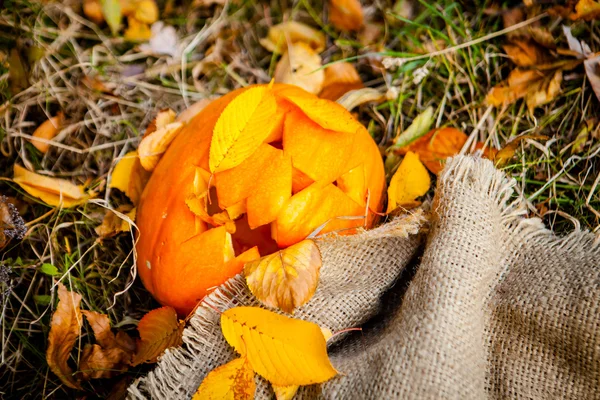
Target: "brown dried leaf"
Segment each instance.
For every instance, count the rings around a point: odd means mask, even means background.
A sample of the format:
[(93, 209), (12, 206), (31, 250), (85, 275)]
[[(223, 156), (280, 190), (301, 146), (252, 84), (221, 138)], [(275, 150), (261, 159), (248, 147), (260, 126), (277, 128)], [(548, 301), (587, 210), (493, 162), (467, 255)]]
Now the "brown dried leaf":
[(36, 147), (40, 152), (45, 153), (49, 150), (50, 144), (44, 141), (33, 139), (34, 138), (42, 139), (46, 140), (50, 140), (58, 134), (62, 128), (64, 121), (64, 115), (62, 112), (58, 112), (57, 115), (47, 120), (38, 127), (33, 133), (33, 137), (30, 141), (34, 147)]
[(347, 32), (360, 30), (363, 27), (364, 21), (362, 6), (358, 0), (329, 0), (329, 20), (336, 29)]
[(287, 21), (269, 28), (268, 36), (260, 41), (261, 45), (271, 52), (284, 53), (290, 45), (301, 42), (306, 44), (316, 52), (319, 53), (325, 49), (326, 40), (325, 36), (322, 32), (302, 23), (294, 21)]
[(6, 196), (0, 195), (0, 250), (6, 246), (11, 239), (15, 239), (19, 240), (23, 238), (27, 230), (25, 224), (16, 207)]
[(343, 95), (352, 90), (360, 89), (364, 87), (363, 83), (356, 69), (353, 64), (346, 62), (337, 63), (327, 66), (324, 71), (324, 79), (323, 88), (319, 94), (320, 98), (328, 99), (334, 101), (338, 100)]
[(288, 50), (277, 64), (274, 77), (275, 82), (296, 85), (313, 94), (318, 94), (322, 88), (325, 76), (324, 72), (321, 68), (321, 57), (308, 45), (303, 42), (299, 42), (289, 46)]
[(549, 138), (547, 136), (534, 134), (524, 135), (514, 139), (508, 143), (500, 150), (496, 153), (494, 160), (497, 167), (501, 167), (505, 165), (514, 155), (517, 149), (522, 141), (527, 139), (532, 140), (546, 140)]
[(584, 61), (585, 71), (591, 86), (599, 101), (600, 99), (600, 55), (596, 55), (595, 57), (591, 57)]
[(154, 363), (157, 359), (167, 348), (179, 346), (182, 342), (182, 335), (185, 323), (177, 319), (177, 313), (172, 307), (166, 306), (149, 312), (141, 319), (138, 325), (138, 330), (140, 334), (140, 339), (137, 343), (137, 351), (133, 358), (132, 365), (135, 366), (144, 363)]
[(68, 364), (68, 360), (72, 349), (76, 341), (80, 334), (82, 323), (82, 317), (80, 308), (81, 296), (77, 293), (68, 291), (64, 285), (60, 283), (58, 285), (58, 294), (59, 300), (58, 305), (52, 317), (48, 339), (48, 347), (46, 353), (46, 360), (51, 371), (55, 373), (66, 386), (75, 389), (81, 389), (80, 385), (73, 375), (73, 371)]
[(319, 273), (322, 263), (320, 252), (316, 244), (311, 240), (304, 240), (287, 248), (257, 260), (245, 264), (244, 273), (248, 287), (257, 299), (267, 306), (281, 309), (286, 312), (291, 313), (296, 308), (306, 303), (313, 295), (318, 285)]

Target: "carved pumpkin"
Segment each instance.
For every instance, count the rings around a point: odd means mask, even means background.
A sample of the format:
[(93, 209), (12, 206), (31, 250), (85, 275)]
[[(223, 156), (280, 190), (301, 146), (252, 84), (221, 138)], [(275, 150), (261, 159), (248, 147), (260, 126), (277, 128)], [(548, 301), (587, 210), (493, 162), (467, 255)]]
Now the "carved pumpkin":
[[(294, 86), (284, 85), (258, 85), (234, 91), (211, 103), (184, 127), (160, 160), (143, 193), (138, 207), (137, 222), (140, 231), (136, 247), (138, 271), (145, 286), (160, 303), (174, 307), (182, 315), (189, 313), (202, 298), (214, 288), (240, 272), (245, 263), (303, 240), (318, 228), (321, 233), (336, 231), (340, 234), (353, 234), (357, 227), (372, 225), (382, 205), (382, 196), (385, 186), (383, 163), (378, 148), (365, 128), (348, 112), (336, 103), (319, 98)], [(244, 108), (258, 87), (263, 98), (246, 124), (255, 126), (263, 140), (250, 144), (256, 149), (246, 156), (239, 156), (234, 167), (215, 166), (213, 136), (227, 134), (236, 130), (235, 119), (245, 112)], [(238, 131), (240, 144), (250, 132), (250, 126)], [(233, 157), (231, 148), (224, 158)], [(261, 120), (251, 120), (262, 112)]]

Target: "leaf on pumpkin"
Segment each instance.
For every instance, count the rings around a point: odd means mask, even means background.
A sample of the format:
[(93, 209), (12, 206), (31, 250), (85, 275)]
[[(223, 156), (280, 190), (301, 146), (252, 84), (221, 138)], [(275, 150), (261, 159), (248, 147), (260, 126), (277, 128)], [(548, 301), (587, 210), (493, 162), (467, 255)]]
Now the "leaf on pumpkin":
[(40, 152), (45, 153), (49, 150), (50, 144), (43, 141), (37, 140), (33, 138), (37, 138), (46, 140), (50, 140), (56, 136), (60, 131), (64, 122), (64, 114), (60, 111), (57, 115), (47, 120), (38, 127), (34, 132), (30, 141), (34, 147), (36, 147)]
[(530, 134), (528, 135), (524, 135), (514, 139), (508, 143), (500, 150), (496, 154), (494, 159), (496, 167), (501, 167), (505, 165), (514, 155), (517, 149), (522, 141), (527, 139), (532, 140), (546, 140), (549, 138), (547, 136), (534, 134)]
[(237, 166), (254, 153), (271, 132), (274, 123), (277, 106), (270, 87), (260, 86), (248, 89), (231, 101), (220, 116), (214, 128), (209, 154), (209, 168), (213, 173), (225, 170)]
[(55, 373), (66, 386), (75, 389), (81, 389), (79, 382), (74, 378), (73, 371), (68, 364), (68, 360), (72, 349), (76, 341), (80, 334), (82, 323), (82, 316), (80, 308), (81, 296), (77, 293), (68, 291), (63, 284), (58, 283), (58, 294), (59, 300), (58, 305), (52, 317), (48, 339), (48, 345), (46, 353), (46, 360), (51, 371)]
[(4, 248), (12, 238), (19, 240), (23, 238), (27, 230), (23, 218), (21, 217), (17, 208), (6, 196), (0, 195), (0, 249)]
[(289, 247), (255, 261), (247, 263), (244, 268), (244, 273), (248, 287), (257, 299), (267, 306), (281, 309), (288, 313), (292, 313), (294, 309), (306, 303), (313, 295), (317, 287), (319, 279), (319, 274), (322, 263), (320, 252), (316, 244), (311, 240), (304, 240)]
[(299, 388), (299, 386), (298, 385), (286, 386), (282, 386), (272, 385), (273, 390), (276, 396), (276, 400), (292, 400), (297, 392)]
[(117, 163), (112, 173), (109, 187), (121, 190), (123, 192), (127, 195), (134, 205), (138, 204), (144, 188), (150, 177), (150, 173), (143, 168), (138, 156), (137, 151), (131, 151), (123, 156)]
[(405, 156), (391, 180), (388, 190), (388, 200), (387, 213), (389, 213), (398, 207), (414, 202), (417, 198), (427, 193), (431, 186), (431, 182), (428, 171), (419, 159), (418, 155), (410, 151)]
[(127, 370), (136, 347), (132, 338), (124, 332), (118, 332), (116, 336), (111, 329), (109, 320), (107, 316), (93, 311), (86, 311), (82, 311), (92, 328), (97, 344), (89, 345), (85, 346), (82, 354), (79, 369), (84, 379), (88, 380), (92, 379), (109, 378), (114, 376), (123, 371)]
[(151, 363), (156, 362), (157, 358), (168, 348), (175, 347), (182, 344), (182, 335), (185, 323), (178, 320), (176, 311), (172, 307), (167, 306), (148, 312), (140, 321), (137, 328), (140, 334), (140, 338), (137, 342), (137, 351), (132, 360), (132, 365), (135, 366), (144, 363)]
[(109, 26), (111, 30), (113, 36), (116, 36), (120, 28), (122, 16), (121, 2), (118, 0), (100, 0), (102, 7), (102, 11), (104, 18)]
[(338, 100), (343, 95), (350, 91), (360, 89), (364, 87), (363, 83), (354, 65), (348, 62), (337, 62), (326, 67), (324, 71), (324, 77), (323, 88), (319, 94), (320, 98), (328, 99), (334, 101)]
[(260, 40), (260, 44), (268, 50), (272, 52), (280, 53), (284, 53), (289, 45), (301, 42), (306, 44), (312, 48), (315, 52), (319, 53), (324, 50), (326, 42), (325, 36), (322, 32), (302, 23), (294, 21), (287, 21), (269, 28), (268, 36)]
[(35, 173), (15, 164), (13, 181), (28, 193), (33, 196), (52, 206), (72, 207), (86, 203), (93, 193), (86, 193), (81, 186), (75, 185), (67, 180), (45, 176)]
[(362, 6), (358, 0), (329, 0), (329, 20), (336, 29), (347, 32), (360, 30), (363, 27), (364, 21)]
[(238, 353), (247, 358), (254, 371), (272, 383), (279, 386), (306, 385), (324, 382), (335, 376), (337, 372), (332, 366), (327, 354), (326, 341), (318, 325), (310, 322), (291, 318), (257, 307), (235, 307), (221, 313), (221, 329), (226, 340)]
[[(131, 226), (130, 222), (122, 218), (116, 213), (110, 210), (107, 210), (105, 215), (101, 224), (94, 229), (100, 238), (108, 238), (117, 235), (118, 233), (131, 231)], [(129, 205), (123, 205), (118, 207), (116, 211), (127, 216), (131, 221), (135, 221), (136, 212), (136, 208), (132, 207)]]
[(138, 153), (141, 165), (146, 171), (151, 171), (155, 168), (164, 152), (165, 152), (170, 144), (181, 130), (184, 125), (182, 122), (173, 122), (175, 118), (175, 113), (171, 110), (159, 112), (155, 120), (155, 130), (144, 136), (138, 148)]
[(256, 388), (254, 377), (254, 373), (246, 357), (242, 357), (233, 360), (213, 370), (205, 377), (192, 400), (250, 400), (254, 399)]
[(324, 80), (324, 72), (321, 68), (321, 57), (308, 45), (302, 42), (298, 42), (290, 45), (287, 51), (279, 61), (276, 67), (274, 77), (276, 83), (290, 84), (298, 86), (310, 93), (316, 94), (321, 91)]
[[(213, 226), (225, 226), (226, 231), (231, 234), (235, 233), (236, 229), (235, 221), (229, 213), (227, 209), (222, 211), (211, 214), (209, 212), (209, 203), (208, 192), (205, 192), (199, 195), (192, 194), (186, 198), (185, 203), (193, 213), (203, 221)], [(238, 218), (241, 215), (236, 207), (233, 209), (233, 214), (237, 214)], [(216, 199), (212, 201), (216, 203)]]

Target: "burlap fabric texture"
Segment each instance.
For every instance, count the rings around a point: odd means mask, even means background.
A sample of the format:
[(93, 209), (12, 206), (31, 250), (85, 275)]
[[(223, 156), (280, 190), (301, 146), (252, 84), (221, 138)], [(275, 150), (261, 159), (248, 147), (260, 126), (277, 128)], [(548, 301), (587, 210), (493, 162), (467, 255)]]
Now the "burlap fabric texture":
[[(495, 169), (490, 161), (468, 157), (457, 157), (449, 161), (439, 178), (428, 229), (421, 211), (398, 218), (376, 229), (353, 236), (325, 238), (318, 241), (323, 257), (320, 284), (312, 300), (295, 313), (295, 317), (310, 320), (335, 331), (362, 325), (363, 331), (342, 335), (329, 345), (330, 359), (340, 374), (326, 383), (301, 388), (295, 398), (359, 399), (600, 399), (600, 239), (591, 233), (577, 231), (563, 238), (556, 237), (537, 219), (522, 218), (526, 209), (513, 195), (514, 182)], [(129, 389), (130, 398), (189, 399), (209, 371), (236, 357), (221, 335), (218, 310), (240, 305), (259, 305), (247, 289), (242, 277), (235, 277), (207, 298), (197, 310), (184, 334), (184, 347), (166, 353), (152, 372), (136, 381)], [(274, 398), (269, 385), (257, 376), (257, 398)]]

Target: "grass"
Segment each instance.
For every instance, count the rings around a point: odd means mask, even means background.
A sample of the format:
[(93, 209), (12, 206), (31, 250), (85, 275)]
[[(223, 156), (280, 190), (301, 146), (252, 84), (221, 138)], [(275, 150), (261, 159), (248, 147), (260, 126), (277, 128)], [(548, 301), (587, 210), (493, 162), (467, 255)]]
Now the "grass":
[[(217, 33), (201, 40), (186, 55), (182, 72), (181, 62), (148, 55), (121, 38), (111, 38), (106, 27), (99, 28), (84, 19), (80, 11), (61, 4), (9, 0), (0, 13), (0, 54), (5, 58), (0, 67), (0, 176), (11, 177), (15, 162), (82, 184), (87, 181), (97, 189), (102, 205), (113, 209), (129, 201), (119, 192), (105, 188), (116, 159), (138, 146), (140, 134), (158, 110), (169, 107), (179, 111), (195, 100), (223, 94), (241, 85), (268, 82), (277, 60), (257, 43), (271, 25), (292, 18), (323, 29), (328, 35), (328, 46), (323, 55), (325, 62), (353, 60), (367, 86), (397, 91), (398, 97), (379, 105), (365, 105), (355, 111), (383, 149), (429, 105), (435, 109), (435, 127), (453, 126), (498, 149), (522, 133), (549, 135), (546, 143), (524, 144), (504, 170), (517, 180), (517, 193), (527, 199), (531, 216), (538, 216), (559, 233), (571, 231), (575, 220), (585, 229), (600, 230), (599, 161), (600, 142), (591, 135), (582, 151), (573, 155), (569, 147), (586, 121), (598, 115), (599, 105), (581, 67), (566, 74), (561, 93), (554, 101), (529, 113), (522, 100), (502, 110), (490, 108), (483, 102), (490, 88), (506, 78), (513, 66), (502, 50), (503, 36), (479, 42), (475, 40), (503, 29), (501, 16), (486, 13), (492, 2), (414, 1), (412, 17), (401, 16), (403, 9), (394, 11), (392, 1), (382, 1), (364, 8), (368, 19), (384, 24), (381, 43), (364, 46), (356, 34), (341, 34), (328, 24), (321, 2), (307, 0), (259, 2), (245, 1), (234, 4), (220, 19), (220, 6), (193, 7), (187, 2), (168, 2), (174, 11), (165, 13), (166, 3), (160, 3), (162, 21), (176, 27), (183, 43), (192, 43), (202, 28), (212, 26)], [(5, 180), (0, 181), (0, 193), (17, 198), (28, 229), (25, 240), (12, 242), (0, 252), (0, 262), (9, 276), (2, 279), (1, 317), (0, 392), (4, 398), (58, 397), (69, 398), (76, 396), (49, 371), (45, 359), (46, 340), (56, 295), (55, 284), (59, 279), (83, 295), (84, 308), (108, 313), (114, 326), (135, 332), (136, 323), (145, 312), (158, 306), (132, 274), (132, 237), (126, 233), (100, 241), (94, 230), (106, 211), (100, 204), (88, 204), (72, 209), (52, 209), (23, 192), (15, 183)], [(72, 131), (44, 156), (25, 140), (39, 124), (59, 110), (65, 111)], [(27, 83), (20, 93), (11, 93), (7, 61), (15, 48), (22, 58), (43, 54), (32, 66)], [(470, 42), (474, 43), (441, 56), (404, 62), (399, 68), (381, 72), (379, 51), (408, 58)], [(87, 396), (106, 397), (113, 387), (127, 383), (150, 367), (140, 367), (108, 382), (94, 381), (84, 383)], [(593, 51), (600, 51), (600, 24), (592, 22), (568, 23), (577, 37), (586, 38)], [(104, 92), (93, 91), (81, 83), (84, 76), (97, 76), (109, 89)], [(545, 19), (560, 47), (566, 47), (559, 20)], [(55, 265), (59, 275), (51, 277), (40, 270), (44, 263)], [(73, 358), (91, 338), (87, 325)]]

